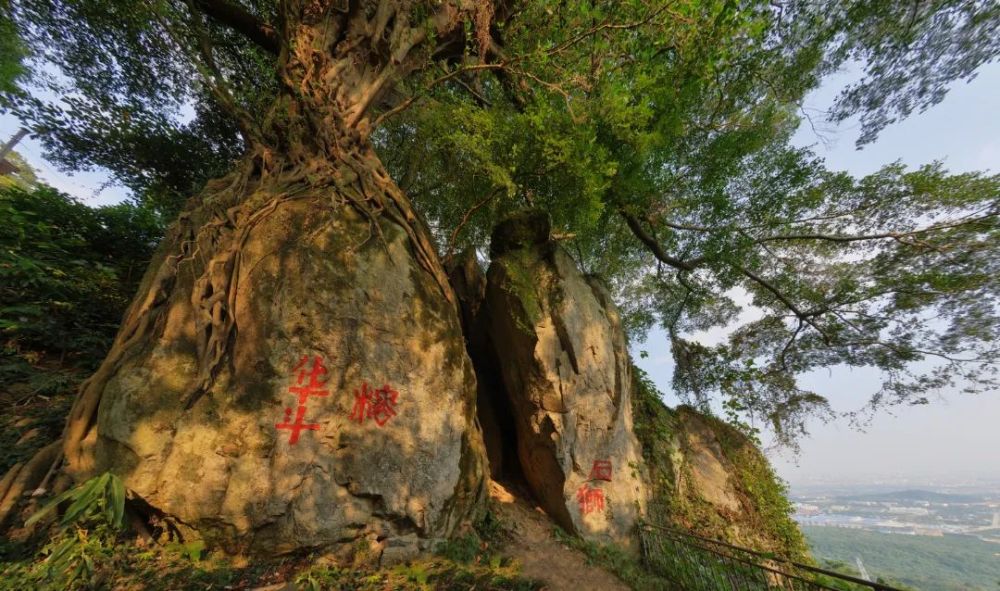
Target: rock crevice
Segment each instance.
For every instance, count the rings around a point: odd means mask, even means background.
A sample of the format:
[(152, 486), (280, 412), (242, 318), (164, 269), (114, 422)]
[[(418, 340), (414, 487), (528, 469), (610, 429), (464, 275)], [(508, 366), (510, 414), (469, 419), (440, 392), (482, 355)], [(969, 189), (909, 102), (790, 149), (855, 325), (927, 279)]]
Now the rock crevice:
[(642, 483), (641, 451), (632, 431), (630, 394), (626, 340), (616, 308), (595, 279), (583, 276), (570, 256), (551, 238), (550, 222), (544, 213), (528, 211), (499, 223), (492, 236), (490, 265), (484, 280), (478, 279), (483, 302), (473, 305), (477, 310), (472, 339), (481, 342), (469, 350), (493, 352), (499, 379), (490, 398), (504, 398), (512, 413), (516, 440), (516, 453), (523, 477), (538, 503), (566, 530), (595, 539), (630, 544), (635, 523), (645, 510), (646, 500)]

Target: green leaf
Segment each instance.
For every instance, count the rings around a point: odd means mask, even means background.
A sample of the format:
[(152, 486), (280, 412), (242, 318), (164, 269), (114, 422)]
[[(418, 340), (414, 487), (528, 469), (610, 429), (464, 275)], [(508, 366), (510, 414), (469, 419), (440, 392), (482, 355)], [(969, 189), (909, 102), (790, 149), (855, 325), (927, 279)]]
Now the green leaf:
[(108, 478), (110, 474), (105, 474), (91, 479), (86, 482), (77, 490), (73, 496), (75, 500), (65, 512), (61, 521), (61, 525), (68, 525), (73, 523), (89, 509), (99, 502)]
[(51, 500), (25, 520), (25, 527), (30, 526), (36, 523), (43, 517), (54, 510), (60, 504), (72, 496), (74, 492), (71, 488), (71, 490), (65, 491)]
[(110, 474), (109, 486), (108, 521), (111, 526), (115, 528), (120, 528), (123, 522), (125, 507), (125, 489), (124, 484), (120, 478), (115, 475)]

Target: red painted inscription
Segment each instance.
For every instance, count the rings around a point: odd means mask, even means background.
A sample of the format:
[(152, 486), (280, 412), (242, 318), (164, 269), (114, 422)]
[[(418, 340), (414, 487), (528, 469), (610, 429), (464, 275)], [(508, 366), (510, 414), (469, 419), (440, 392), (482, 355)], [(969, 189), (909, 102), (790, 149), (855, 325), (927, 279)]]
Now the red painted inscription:
[(587, 482), (577, 491), (577, 500), (581, 514), (586, 515), (595, 511), (603, 511), (605, 502), (603, 492), (600, 488), (592, 487)]
[(290, 430), (289, 445), (296, 445), (303, 430), (318, 431), (320, 425), (315, 423), (304, 423), (307, 402), (311, 396), (324, 397), (329, 395), (329, 391), (325, 389), (326, 382), (322, 379), (328, 372), (320, 356), (314, 356), (312, 360), (312, 368), (308, 370), (309, 356), (303, 356), (291, 372), (296, 375), (296, 385), (289, 388), (289, 392), (297, 396), (298, 405), (295, 414), (295, 421), (292, 421), (292, 408), (285, 408), (284, 421), (275, 425), (278, 430)]
[(303, 423), (304, 415), (306, 410), (305, 406), (300, 405), (297, 410), (294, 424), (291, 420), (292, 408), (285, 408), (285, 418), (283, 423), (276, 424), (276, 429), (285, 429), (290, 430), (289, 443), (293, 445), (297, 443), (299, 439), (301, 430), (319, 430), (319, 424), (309, 424)]
[(369, 389), (367, 382), (363, 382), (361, 389), (354, 391), (355, 403), (349, 418), (362, 424), (366, 418), (372, 418), (379, 427), (384, 426), (392, 417), (396, 416), (395, 406), (397, 405), (399, 393), (386, 384), (377, 389)]
[(296, 386), (290, 387), (289, 391), (298, 396), (298, 405), (305, 405), (311, 396), (324, 397), (329, 395), (329, 391), (323, 388), (326, 384), (325, 381), (321, 381), (321, 377), (329, 373), (320, 356), (314, 356), (313, 361), (312, 369), (307, 371), (306, 367), (309, 360), (308, 356), (303, 356), (293, 370), (293, 372), (297, 372)]
[(594, 460), (592, 468), (589, 478), (592, 480), (612, 481), (612, 463), (608, 460)]

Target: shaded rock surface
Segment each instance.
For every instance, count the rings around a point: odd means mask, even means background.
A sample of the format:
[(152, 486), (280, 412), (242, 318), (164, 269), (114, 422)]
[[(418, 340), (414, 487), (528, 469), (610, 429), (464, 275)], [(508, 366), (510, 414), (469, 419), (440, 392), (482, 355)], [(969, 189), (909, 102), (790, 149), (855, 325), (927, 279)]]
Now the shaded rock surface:
[[(163, 327), (155, 341), (124, 363), (107, 385), (99, 410), (95, 450), (98, 467), (122, 474), (128, 487), (180, 525), (228, 549), (275, 553), (369, 540), (374, 549), (402, 557), (430, 544), (425, 540), (450, 534), (484, 499), (485, 454), (475, 418), (475, 377), (464, 347), (459, 317), (431, 276), (417, 265), (404, 231), (389, 221), (380, 221), (384, 244), (370, 237), (369, 223), (346, 206), (331, 213), (328, 195), (318, 195), (282, 202), (247, 235), (231, 304), (235, 312), (230, 361), (222, 366), (211, 387), (188, 408), (185, 395), (197, 371), (196, 317), (189, 298), (197, 257), (183, 263), (162, 319)], [(296, 434), (294, 423), (312, 425)]]
[(474, 250), (468, 249), (449, 262), (448, 269), (449, 280), (457, 296), (467, 349), (477, 375), (477, 415), (482, 431), (488, 458), (490, 475), (494, 480), (517, 479), (522, 475), (517, 452), (517, 436), (510, 401), (502, 381), (498, 354), (490, 337), (488, 324), (489, 320), (485, 312), (486, 276), (478, 261)]
[(598, 282), (583, 275), (568, 254), (551, 239), (548, 218), (542, 213), (526, 212), (499, 224), (494, 232), (486, 288), (486, 326), (499, 363), (500, 371), (516, 424), (518, 457), (524, 476), (540, 505), (565, 529), (588, 537), (628, 543), (637, 518), (644, 513), (646, 500), (641, 475), (642, 455), (632, 430), (631, 377), (625, 338), (618, 314), (605, 289)]

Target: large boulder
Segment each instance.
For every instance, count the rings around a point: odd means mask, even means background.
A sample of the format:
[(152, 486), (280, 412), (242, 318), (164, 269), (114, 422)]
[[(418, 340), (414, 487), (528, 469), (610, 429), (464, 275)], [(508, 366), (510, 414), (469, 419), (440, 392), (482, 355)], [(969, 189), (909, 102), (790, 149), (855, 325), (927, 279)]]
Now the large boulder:
[(234, 291), (228, 297), (236, 319), (229, 342), (229, 362), (221, 364), (209, 389), (195, 398), (187, 397), (197, 375), (198, 323), (191, 302), (192, 285), (202, 270), (197, 253), (180, 263), (175, 286), (161, 316), (162, 328), (151, 344), (124, 360), (105, 388), (99, 411), (94, 447), (98, 467), (122, 474), (128, 488), (178, 526), (234, 551), (277, 553), (320, 547), (367, 548), (397, 558), (429, 546), (433, 538), (447, 535), (481, 505), (485, 491), (485, 454), (475, 415), (475, 376), (464, 346), (459, 315), (431, 274), (418, 265), (406, 233), (390, 220), (379, 220), (381, 233), (373, 232), (368, 220), (347, 206), (332, 206), (328, 194), (279, 201), (271, 212), (257, 220), (243, 240)]
[(641, 447), (632, 432), (631, 377), (626, 341), (617, 311), (604, 287), (597, 280), (584, 276), (567, 253), (551, 238), (548, 218), (540, 212), (524, 212), (501, 223), (494, 231), (491, 247), (492, 262), (487, 274), (486, 302), (490, 338), (497, 352), (502, 376), (515, 419), (519, 457), (524, 476), (540, 505), (565, 529), (590, 538), (629, 543), (635, 523), (645, 510)]

